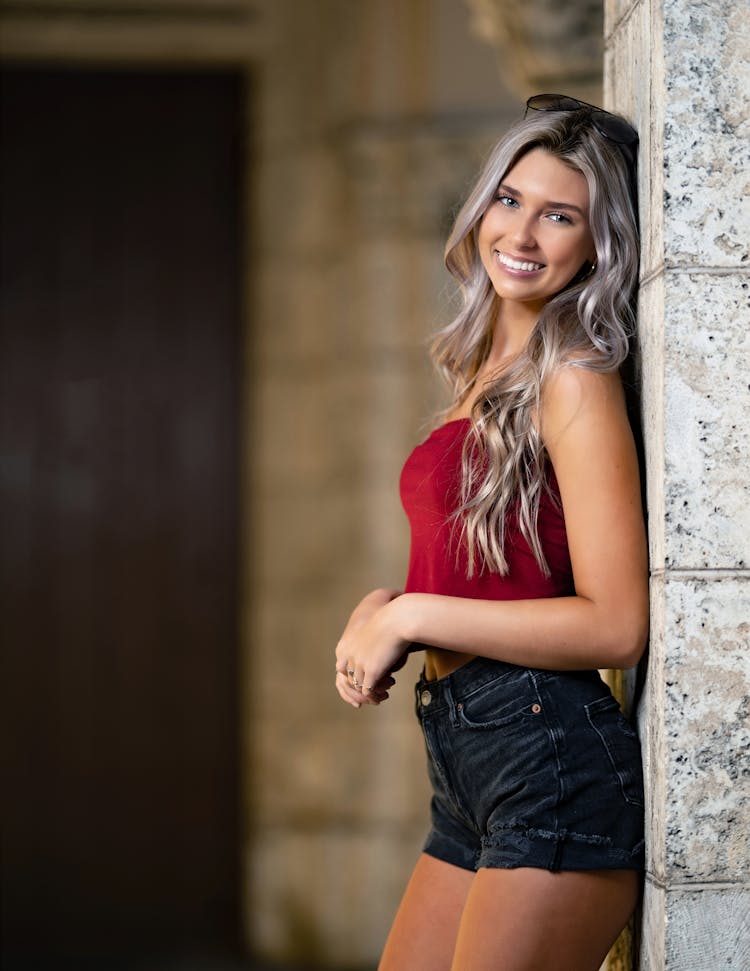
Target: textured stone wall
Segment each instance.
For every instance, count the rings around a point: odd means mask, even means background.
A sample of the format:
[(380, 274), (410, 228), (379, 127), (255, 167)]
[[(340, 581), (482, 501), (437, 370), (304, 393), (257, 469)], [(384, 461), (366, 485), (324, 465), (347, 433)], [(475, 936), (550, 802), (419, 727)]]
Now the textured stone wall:
[(633, 118), (641, 136), (639, 185), (644, 236), (639, 317), (652, 579), (652, 629), (646, 688), (638, 717), (646, 755), (648, 840), (648, 864), (641, 937), (641, 969), (685, 971), (750, 966), (750, 493), (746, 468), (750, 441), (750, 220), (748, 182), (750, 167), (750, 11), (742, 0), (609, 0), (605, 9), (605, 102)]

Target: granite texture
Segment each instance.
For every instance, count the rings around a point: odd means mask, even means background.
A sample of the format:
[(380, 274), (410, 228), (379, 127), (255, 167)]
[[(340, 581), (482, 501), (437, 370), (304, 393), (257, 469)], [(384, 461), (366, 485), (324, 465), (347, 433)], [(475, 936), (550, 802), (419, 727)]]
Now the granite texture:
[(750, 967), (750, 889), (746, 886), (705, 886), (693, 890), (681, 889), (667, 895), (665, 916), (669, 930), (663, 965), (664, 971), (716, 971), (726, 969), (745, 969)]
[(666, 300), (664, 331), (665, 566), (681, 568), (743, 569), (750, 564), (750, 485), (744, 465), (750, 449), (750, 273), (669, 273), (665, 282)]
[(678, 888), (668, 891), (647, 881), (645, 888), (639, 971), (742, 971), (750, 966), (750, 888), (737, 885), (705, 884), (695, 888)]
[(665, 641), (664, 688), (667, 797), (664, 809), (666, 826), (666, 878), (668, 882), (750, 880), (750, 650), (750, 575), (673, 576), (668, 574), (665, 583)]
[(645, 468), (641, 471), (646, 480), (647, 504), (647, 518), (651, 571), (664, 567), (665, 533), (665, 458), (664, 449), (665, 427), (663, 418), (665, 373), (663, 364), (664, 354), (665, 283), (663, 273), (653, 277), (640, 287), (638, 307), (638, 354), (641, 384), (641, 422), (644, 433)]
[(750, 256), (750, 103), (746, 95), (750, 85), (750, 18), (745, 0), (708, 0), (687, 3), (683, 0), (664, 0), (664, 51), (666, 76), (664, 146), (665, 191), (665, 259), (671, 264), (748, 268)]
[(750, 17), (746, 4), (733, 0), (687, 3), (683, 0), (608, 0), (605, 90), (607, 105), (632, 115), (640, 134), (639, 174), (642, 251), (638, 330), (646, 461), (651, 585), (651, 635), (646, 680), (637, 715), (644, 756), (647, 797), (647, 876), (641, 922), (640, 965), (642, 971), (689, 971), (748, 966), (750, 948), (748, 922), (750, 763), (750, 600), (748, 490), (743, 472), (750, 442), (748, 376), (750, 372), (748, 290), (750, 107), (747, 102)]
[(636, 710), (637, 729), (641, 743), (644, 777), (646, 836), (646, 871), (660, 884), (664, 884), (666, 865), (666, 812), (668, 780), (664, 769), (667, 762), (667, 736), (665, 724), (665, 650), (666, 618), (663, 576), (655, 576), (651, 582), (651, 623), (649, 648), (641, 664), (646, 674), (645, 684)]

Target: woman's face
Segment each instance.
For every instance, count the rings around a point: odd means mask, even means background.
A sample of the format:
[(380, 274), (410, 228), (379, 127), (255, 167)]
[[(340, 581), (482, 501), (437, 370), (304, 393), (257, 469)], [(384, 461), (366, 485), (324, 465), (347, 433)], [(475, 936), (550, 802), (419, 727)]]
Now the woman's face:
[(499, 186), (494, 200), (481, 220), (478, 241), (481, 259), (497, 294), (505, 300), (541, 307), (572, 280), (585, 264), (595, 262), (595, 249), (588, 222), (589, 202), (588, 186), (583, 175), (543, 149), (537, 148), (524, 155), (507, 173)]

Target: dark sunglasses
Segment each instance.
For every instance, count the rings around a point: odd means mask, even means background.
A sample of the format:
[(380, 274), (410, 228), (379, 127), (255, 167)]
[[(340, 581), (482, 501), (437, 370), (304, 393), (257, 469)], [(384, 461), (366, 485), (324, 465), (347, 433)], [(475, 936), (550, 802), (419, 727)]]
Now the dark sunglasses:
[(635, 147), (638, 142), (638, 135), (634, 128), (622, 118), (594, 105), (572, 97), (555, 94), (540, 94), (529, 98), (526, 103), (525, 118), (530, 110), (539, 111), (569, 111), (586, 110), (593, 126), (602, 136), (616, 143), (622, 147), (629, 163), (633, 165), (635, 161)]

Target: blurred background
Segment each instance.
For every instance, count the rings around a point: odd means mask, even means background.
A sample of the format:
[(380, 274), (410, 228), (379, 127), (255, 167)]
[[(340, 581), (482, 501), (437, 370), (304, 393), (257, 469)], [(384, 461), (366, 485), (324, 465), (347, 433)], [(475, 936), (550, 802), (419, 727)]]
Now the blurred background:
[(5, 0), (0, 10), (1, 212), (0, 383), (3, 690), (3, 965), (4, 969), (109, 969), (372, 968), (427, 828), (427, 788), (410, 690), (420, 664), (412, 658), (386, 706), (357, 713), (340, 702), (333, 686), (333, 648), (353, 605), (372, 587), (403, 582), (409, 537), (397, 490), (399, 468), (441, 399), (424, 350), (430, 333), (450, 314), (452, 291), (441, 261), (444, 238), (489, 146), (533, 92), (562, 90), (596, 102), (601, 98), (601, 4), (579, 0), (558, 11), (551, 0)]

